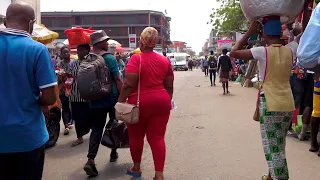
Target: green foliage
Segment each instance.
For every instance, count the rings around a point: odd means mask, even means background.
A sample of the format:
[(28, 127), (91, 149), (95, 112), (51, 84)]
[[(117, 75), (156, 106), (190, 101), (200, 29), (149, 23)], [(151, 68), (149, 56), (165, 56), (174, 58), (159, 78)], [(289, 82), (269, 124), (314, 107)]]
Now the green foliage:
[(247, 19), (245, 17), (242, 11), (239, 0), (216, 0), (216, 1), (221, 3), (221, 6), (218, 8), (213, 8), (213, 12), (210, 16), (210, 20), (208, 23), (212, 24), (214, 29), (218, 29), (220, 32), (225, 33), (229, 33), (235, 31), (242, 31), (248, 28), (249, 23)]

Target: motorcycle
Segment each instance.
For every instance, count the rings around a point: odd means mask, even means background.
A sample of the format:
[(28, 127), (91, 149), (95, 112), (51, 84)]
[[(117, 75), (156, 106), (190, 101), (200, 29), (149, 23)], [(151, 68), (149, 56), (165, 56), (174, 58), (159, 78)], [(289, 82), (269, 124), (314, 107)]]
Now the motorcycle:
[(45, 116), (46, 125), (49, 136), (49, 140), (47, 142), (45, 146), (46, 149), (55, 146), (59, 138), (60, 133), (60, 129), (61, 111), (61, 103), (59, 98), (59, 90), (57, 85), (55, 88), (57, 99), (57, 101), (53, 105), (46, 107), (42, 107), (42, 110)]

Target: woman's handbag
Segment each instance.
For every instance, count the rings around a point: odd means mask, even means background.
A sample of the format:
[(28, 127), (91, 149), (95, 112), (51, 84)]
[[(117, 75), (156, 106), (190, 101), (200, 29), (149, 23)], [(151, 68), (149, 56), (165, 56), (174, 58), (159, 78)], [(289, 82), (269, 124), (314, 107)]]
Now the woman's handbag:
[(141, 65), (141, 60), (142, 62), (141, 55), (140, 56), (139, 72), (138, 89), (138, 94), (137, 105), (134, 105), (126, 103), (122, 103), (120, 102), (116, 103), (115, 108), (116, 119), (124, 122), (130, 124), (135, 124), (139, 122), (139, 117), (140, 113), (139, 109), (140, 97), (140, 83)]

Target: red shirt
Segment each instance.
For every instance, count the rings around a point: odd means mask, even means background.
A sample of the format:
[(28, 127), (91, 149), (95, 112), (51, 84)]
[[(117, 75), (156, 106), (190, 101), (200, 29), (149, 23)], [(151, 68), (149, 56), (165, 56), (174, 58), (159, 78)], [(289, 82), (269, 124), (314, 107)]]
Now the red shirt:
[[(163, 84), (163, 80), (167, 77), (171, 77), (174, 76), (173, 70), (171, 65), (167, 58), (162, 55), (159, 54), (154, 52), (148, 52), (146, 53), (136, 54), (131, 57), (126, 67), (125, 73), (133, 73), (138, 74), (139, 72), (140, 57), (141, 55), (141, 64), (140, 85), (141, 93), (143, 93), (155, 91), (164, 90), (165, 88)], [(137, 86), (133, 92), (133, 93), (137, 93)]]

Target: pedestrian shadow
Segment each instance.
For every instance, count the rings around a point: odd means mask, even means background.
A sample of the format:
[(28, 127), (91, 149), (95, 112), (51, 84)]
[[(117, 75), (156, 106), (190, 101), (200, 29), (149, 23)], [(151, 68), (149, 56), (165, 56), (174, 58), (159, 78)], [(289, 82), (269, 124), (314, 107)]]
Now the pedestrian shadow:
[(76, 156), (83, 153), (86, 153), (88, 149), (89, 145), (89, 140), (88, 138), (84, 138), (84, 142), (81, 144), (77, 146), (73, 147), (71, 147), (72, 142), (76, 141), (74, 140), (68, 141), (67, 143), (61, 144), (58, 143), (53, 147), (46, 150), (46, 156), (50, 157), (51, 158), (68, 158), (74, 156)]
[[(104, 168), (101, 170), (99, 170), (99, 175), (95, 177), (90, 177), (86, 175), (82, 169), (76, 170), (73, 174), (68, 177), (68, 179), (87, 180), (112, 180), (116, 179), (131, 180), (137, 180), (126, 174), (127, 170), (127, 169), (133, 163), (120, 163), (114, 162), (116, 163), (110, 163), (106, 164), (105, 168)], [(141, 180), (141, 179), (142, 178), (138, 179)]]

